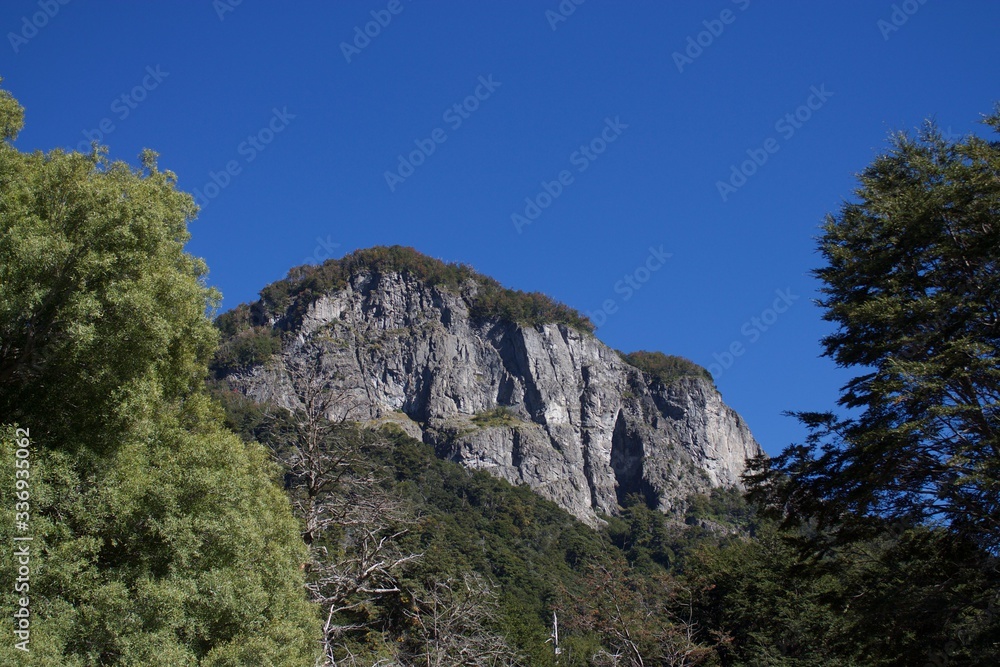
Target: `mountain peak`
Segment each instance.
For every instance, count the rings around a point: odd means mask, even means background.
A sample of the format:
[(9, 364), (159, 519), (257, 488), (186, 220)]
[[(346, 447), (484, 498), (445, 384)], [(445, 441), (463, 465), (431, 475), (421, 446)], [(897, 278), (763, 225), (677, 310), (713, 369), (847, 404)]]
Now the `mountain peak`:
[(590, 334), (596, 329), (585, 315), (539, 292), (526, 292), (506, 288), (493, 278), (482, 275), (466, 264), (450, 263), (425, 255), (411, 247), (395, 245), (359, 249), (338, 259), (330, 259), (319, 265), (305, 265), (292, 269), (286, 278), (261, 290), (261, 304), (272, 317), (281, 315), (294, 306), (291, 315), (296, 316), (322, 295), (344, 288), (354, 278), (362, 274), (400, 273), (426, 285), (464, 296), (468, 302), (471, 315), (480, 320), (493, 318), (505, 319), (521, 325), (563, 324)]
[(304, 398), (296, 383), (308, 369), (311, 384), (342, 396), (343, 414), (375, 423), (393, 422), (411, 435), (433, 446), (439, 455), (533, 489), (590, 524), (618, 511), (627, 496), (638, 493), (652, 506), (667, 512), (681, 512), (687, 496), (722, 486), (737, 486), (748, 459), (761, 451), (741, 417), (723, 403), (706, 370), (689, 361), (655, 352), (618, 353), (594, 337), (588, 321), (575, 311), (543, 295), (509, 290), (465, 265), (444, 263), (401, 246), (365, 249), (319, 266), (298, 267), (284, 280), (263, 288), (260, 301), (219, 316), (224, 339), (215, 368), (230, 386), (260, 401), (272, 401), (295, 410)]

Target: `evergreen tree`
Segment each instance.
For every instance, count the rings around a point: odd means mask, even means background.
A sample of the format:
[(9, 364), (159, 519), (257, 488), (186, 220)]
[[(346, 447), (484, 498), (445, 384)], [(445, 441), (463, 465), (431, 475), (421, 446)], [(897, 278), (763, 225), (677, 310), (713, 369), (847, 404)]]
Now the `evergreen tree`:
[[(827, 264), (815, 273), (823, 281), (821, 305), (837, 328), (823, 340), (826, 355), (859, 373), (843, 387), (839, 403), (849, 414), (798, 413), (811, 432), (804, 444), (790, 447), (773, 460), (757, 460), (749, 477), (751, 497), (783, 520), (783, 534), (732, 548), (707, 562), (708, 579), (718, 584), (715, 621), (735, 635), (733, 654), (748, 657), (759, 651), (773, 657), (757, 664), (787, 664), (813, 646), (823, 646), (830, 664), (923, 664), (992, 665), (998, 653), (1000, 570), (1000, 175), (1000, 143), (973, 136), (950, 142), (929, 122), (917, 136), (895, 135), (889, 150), (862, 173), (856, 199), (826, 221), (819, 246)], [(1000, 132), (1000, 105), (984, 123)], [(780, 615), (773, 625), (758, 623), (769, 608)], [(797, 594), (786, 599), (774, 583), (794, 586)], [(812, 638), (807, 645), (787, 646), (787, 637)]]
[[(860, 373), (844, 387), (839, 403), (858, 416), (839, 419), (828, 413), (799, 415), (813, 431), (807, 444), (790, 448), (762, 469), (756, 479), (759, 490), (771, 490), (794, 521), (809, 517), (822, 529), (834, 529), (846, 539), (879, 525), (884, 520), (940, 525), (996, 554), (1000, 546), (1000, 143), (973, 136), (951, 143), (930, 123), (918, 136), (896, 135), (888, 152), (862, 173), (856, 201), (845, 204), (839, 216), (827, 220), (819, 247), (828, 264), (815, 273), (823, 282), (825, 318), (838, 328), (823, 340), (826, 356)], [(1000, 107), (984, 123), (1000, 132)]]

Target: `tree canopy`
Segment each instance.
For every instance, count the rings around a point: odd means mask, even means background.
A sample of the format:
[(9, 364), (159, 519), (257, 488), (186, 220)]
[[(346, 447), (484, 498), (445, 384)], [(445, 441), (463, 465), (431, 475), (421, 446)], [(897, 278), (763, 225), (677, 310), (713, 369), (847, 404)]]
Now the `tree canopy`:
[[(756, 540), (719, 551), (708, 550), (699, 561), (714, 589), (705, 600), (706, 623), (732, 639), (725, 664), (994, 665), (998, 649), (1000, 586), (1000, 318), (1000, 143), (973, 136), (951, 142), (929, 122), (917, 135), (895, 134), (888, 150), (861, 174), (856, 198), (827, 220), (818, 244), (826, 264), (818, 270), (825, 318), (837, 327), (822, 340), (826, 355), (857, 374), (842, 388), (839, 403), (846, 414), (827, 412), (796, 413), (809, 430), (808, 439), (771, 460), (759, 459), (748, 477), (751, 498), (780, 520), (780, 530), (767, 526)], [(984, 123), (1000, 132), (1000, 106)], [(769, 662), (754, 662), (759, 655), (776, 656)]]
[[(782, 497), (798, 517), (812, 517), (823, 525), (862, 529), (871, 518), (944, 526), (995, 553), (1000, 547), (1000, 170), (1000, 143), (973, 136), (950, 142), (930, 123), (917, 136), (895, 135), (890, 150), (862, 173), (856, 199), (826, 221), (819, 246), (827, 265), (815, 272), (822, 282), (824, 317), (838, 328), (823, 340), (825, 353), (841, 365), (859, 372), (842, 390), (840, 404), (857, 415), (839, 419), (828, 413), (801, 414), (814, 433), (808, 444), (791, 448), (773, 462), (771, 481), (782, 484)], [(984, 122), (1000, 132), (1000, 108)]]
[[(304, 595), (301, 566), (306, 556), (287, 499), (272, 478), (273, 470), (261, 446), (247, 444), (222, 426), (222, 412), (203, 387), (217, 336), (208, 316), (217, 295), (204, 285), (205, 263), (183, 251), (196, 209), (190, 196), (177, 190), (174, 174), (158, 169), (155, 152), (143, 152), (140, 169), (106, 159), (105, 149), (95, 145), (90, 155), (61, 151), (22, 153), (11, 145), (22, 125), (22, 109), (5, 90), (0, 93), (0, 335), (0, 406), (3, 480), (15, 479), (14, 425), (30, 433), (29, 479), (31, 572), (29, 598), (31, 619), (30, 655), (9, 645), (10, 631), (0, 646), (0, 663), (43, 665), (305, 665), (316, 653), (317, 620)], [(0, 540), (10, 546), (14, 527), (13, 482), (4, 481)], [(0, 580), (14, 582), (19, 568), (9, 549), (0, 563)], [(17, 595), (5, 583), (2, 614), (10, 620)]]

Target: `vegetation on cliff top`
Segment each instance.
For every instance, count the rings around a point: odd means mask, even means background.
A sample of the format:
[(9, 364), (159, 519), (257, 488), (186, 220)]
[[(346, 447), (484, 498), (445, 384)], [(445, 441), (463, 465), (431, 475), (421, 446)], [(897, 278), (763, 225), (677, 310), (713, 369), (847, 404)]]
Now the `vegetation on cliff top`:
[(690, 377), (700, 378), (712, 382), (711, 374), (703, 367), (683, 357), (672, 355), (667, 355), (661, 352), (640, 350), (632, 353), (618, 352), (625, 362), (658, 379), (664, 384), (668, 385), (681, 378)]
[[(481, 275), (467, 265), (444, 262), (422, 254), (412, 248), (400, 246), (380, 246), (354, 251), (340, 259), (329, 260), (320, 265), (305, 265), (292, 269), (287, 277), (262, 289), (259, 300), (252, 304), (241, 304), (217, 317), (216, 324), (222, 335), (222, 341), (212, 368), (218, 374), (246, 369), (264, 362), (280, 349), (281, 329), (294, 328), (310, 305), (323, 295), (346, 287), (351, 278), (363, 272), (387, 273), (396, 272), (405, 274), (428, 285), (468, 296), (471, 317), (476, 321), (503, 320), (523, 325), (562, 324), (587, 333), (594, 332), (594, 325), (581, 313), (541, 293), (507, 289), (494, 279)], [(624, 361), (667, 384), (683, 377), (697, 377), (711, 381), (711, 376), (706, 369), (685, 358), (651, 351), (637, 351), (630, 353), (618, 352)], [(280, 328), (273, 327), (271, 322), (280, 322)]]
[[(466, 296), (469, 301), (470, 313), (475, 320), (507, 320), (523, 325), (562, 324), (591, 334), (595, 327), (583, 314), (541, 293), (507, 289), (495, 280), (478, 273), (468, 265), (444, 262), (424, 255), (412, 248), (397, 245), (376, 247), (358, 250), (338, 259), (328, 260), (320, 265), (305, 265), (292, 269), (286, 278), (263, 288), (260, 301), (251, 306), (252, 323), (259, 324), (272, 318), (284, 320), (289, 326), (295, 326), (313, 302), (325, 294), (346, 287), (351, 278), (364, 272), (377, 273), (399, 272), (431, 286)], [(466, 291), (467, 286), (475, 289)]]

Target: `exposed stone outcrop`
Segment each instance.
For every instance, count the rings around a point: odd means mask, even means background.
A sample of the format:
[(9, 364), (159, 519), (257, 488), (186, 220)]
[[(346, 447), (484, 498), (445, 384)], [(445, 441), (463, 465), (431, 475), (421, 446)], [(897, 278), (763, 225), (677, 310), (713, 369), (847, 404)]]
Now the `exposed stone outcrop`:
[(639, 493), (662, 511), (676, 510), (690, 492), (737, 484), (748, 459), (761, 451), (741, 417), (725, 404), (709, 379), (687, 376), (667, 384), (626, 363), (619, 354), (589, 334), (564, 325), (525, 326), (497, 319), (480, 321), (470, 315), (469, 305), (478, 285), (472, 282), (458, 290), (429, 285), (406, 272), (368, 270), (351, 276), (345, 287), (331, 291), (311, 303), (287, 337), (281, 354), (266, 365), (227, 377), (230, 384), (259, 400), (274, 400), (290, 406), (297, 402), (285, 376), (286, 363), (306, 357), (317, 359), (328, 386), (345, 391), (363, 419), (397, 422), (404, 430), (434, 446), (439, 455), (490, 472), (513, 483), (527, 485), (590, 524), (602, 513), (613, 514), (626, 494)]

